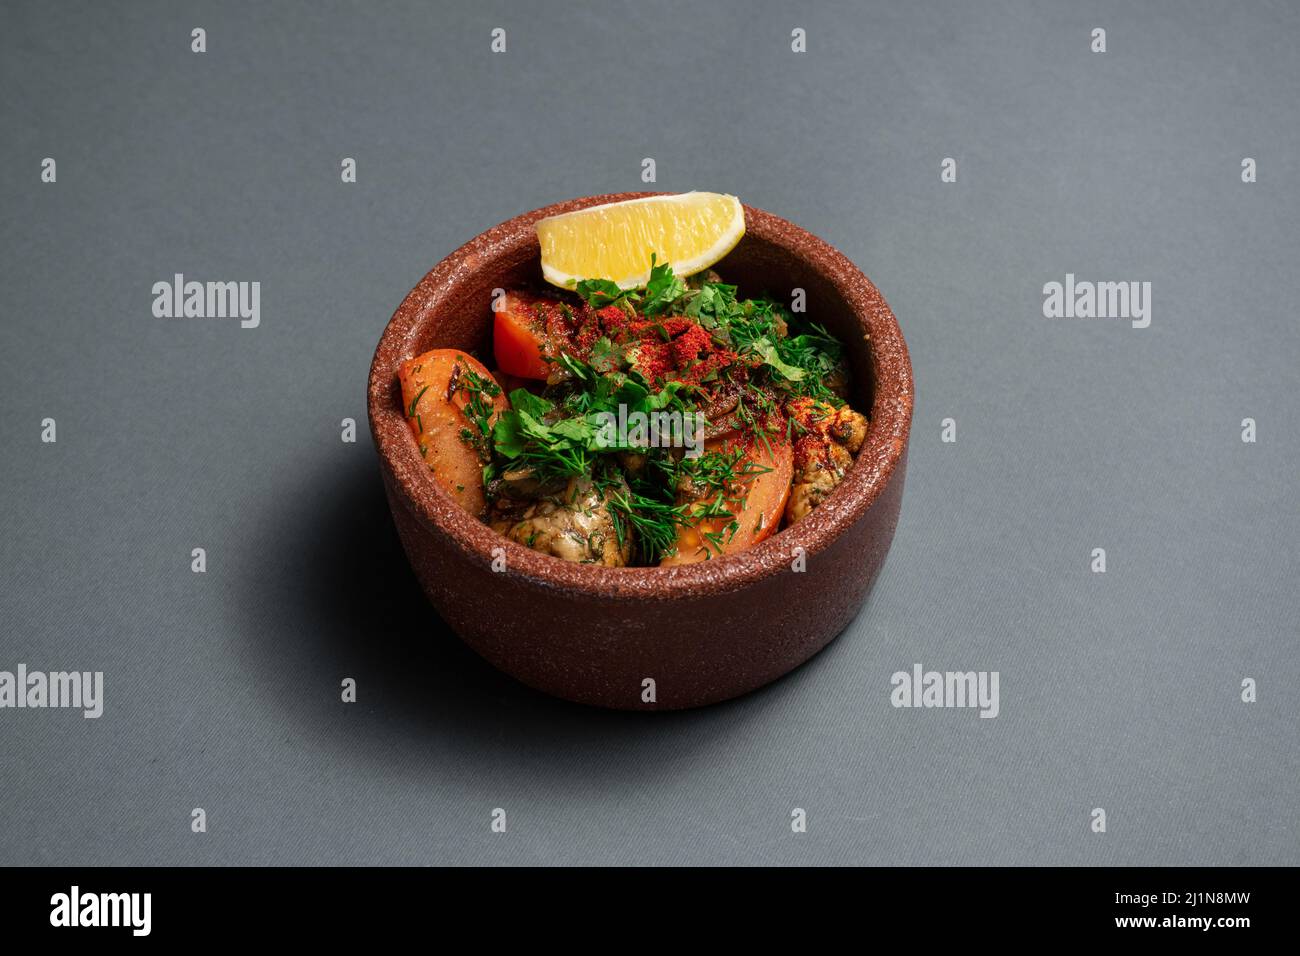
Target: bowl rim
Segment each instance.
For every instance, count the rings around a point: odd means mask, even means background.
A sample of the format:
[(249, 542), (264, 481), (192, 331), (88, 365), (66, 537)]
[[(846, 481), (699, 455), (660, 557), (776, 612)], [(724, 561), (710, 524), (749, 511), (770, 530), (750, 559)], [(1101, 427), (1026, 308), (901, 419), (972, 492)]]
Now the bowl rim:
[(913, 404), (913, 383), (909, 353), (896, 317), (876, 287), (851, 261), (831, 245), (779, 216), (745, 204), (746, 234), (785, 248), (823, 277), (844, 300), (866, 336), (875, 387), (867, 435), (851, 469), (829, 497), (799, 523), (733, 555), (672, 567), (613, 568), (568, 562), (513, 542), (459, 507), (439, 484), (429, 479), (400, 407), (390, 400), (399, 362), (408, 358), (433, 306), (450, 295), (486, 260), (530, 245), (541, 255), (533, 226), (541, 218), (595, 205), (668, 193), (629, 192), (588, 196), (555, 203), (518, 215), (474, 237), (437, 263), (404, 298), (383, 331), (371, 363), (367, 393), (368, 419), (383, 471), (422, 527), (445, 540), (466, 563), (490, 569), (498, 547), (512, 579), (543, 591), (563, 590), (610, 602), (626, 598), (693, 598), (736, 590), (788, 570), (798, 547), (808, 560), (822, 552), (865, 515), (886, 488), (907, 447)]

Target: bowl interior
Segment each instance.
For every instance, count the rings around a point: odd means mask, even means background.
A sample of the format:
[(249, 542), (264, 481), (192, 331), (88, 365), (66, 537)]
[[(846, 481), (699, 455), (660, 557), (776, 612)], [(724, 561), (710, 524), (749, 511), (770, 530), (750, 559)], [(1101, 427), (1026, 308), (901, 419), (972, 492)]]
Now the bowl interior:
[[(738, 297), (747, 299), (766, 294), (790, 308), (798, 288), (804, 291), (805, 310), (799, 317), (823, 326), (845, 346), (852, 373), (850, 404), (861, 412), (872, 407), (876, 384), (869, 343), (854, 310), (824, 274), (790, 248), (750, 233), (714, 268), (725, 282), (738, 286)], [(512, 251), (484, 262), (481, 267), (465, 275), (450, 293), (431, 302), (407, 340), (404, 359), (435, 348), (457, 348), (472, 354), (493, 369), (491, 305), (495, 292), (525, 286), (543, 290), (551, 287), (543, 280), (538, 252), (521, 256)], [(400, 391), (394, 377), (391, 400), (400, 408)]]
[(782, 219), (746, 206), (747, 233), (736, 248), (715, 266), (724, 281), (737, 285), (742, 298), (766, 293), (789, 307), (800, 288), (806, 308), (800, 317), (824, 326), (844, 345), (852, 373), (850, 404), (869, 415), (871, 429), (853, 468), (828, 501), (801, 522), (738, 554), (683, 567), (615, 569), (571, 564), (509, 541), (461, 510), (423, 473), (416, 445), (403, 418), (396, 368), (401, 361), (432, 348), (458, 348), (476, 355), (491, 369), (492, 300), (499, 291), (521, 286), (544, 288), (534, 224), (540, 217), (595, 203), (633, 197), (629, 194), (577, 200), (527, 214), (488, 231), (445, 259), (406, 297), (382, 338), (371, 372), (370, 405), (372, 429), (386, 467), (430, 526), (455, 538), (467, 559), (487, 560), (492, 547), (505, 547), (513, 569), (550, 584), (581, 585), (594, 591), (624, 591), (630, 578), (692, 580), (715, 585), (724, 577), (736, 586), (755, 574), (782, 571), (795, 544), (812, 554), (869, 506), (902, 454), (911, 422), (911, 374), (905, 346), (892, 313), (869, 280), (835, 249)]

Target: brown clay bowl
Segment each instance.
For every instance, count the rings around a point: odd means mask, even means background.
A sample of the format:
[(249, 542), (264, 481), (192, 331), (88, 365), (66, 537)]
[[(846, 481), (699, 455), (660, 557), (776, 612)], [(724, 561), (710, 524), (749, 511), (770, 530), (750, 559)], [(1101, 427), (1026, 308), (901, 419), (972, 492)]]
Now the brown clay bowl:
[[(765, 292), (788, 301), (794, 287), (806, 290), (807, 316), (822, 323), (846, 345), (854, 375), (853, 407), (870, 410), (870, 432), (849, 474), (829, 498), (802, 522), (737, 555), (674, 568), (609, 568), (564, 562), (509, 541), (462, 510), (429, 477), (403, 415), (396, 375), (400, 362), (431, 347), (455, 347), (490, 358), (492, 290), (542, 282), (534, 223), (545, 216), (649, 194), (627, 193), (570, 200), (518, 216), (481, 234), (438, 263), (405, 298), (384, 331), (369, 371), (368, 412), (393, 518), (410, 563), (430, 601), (449, 626), (487, 661), (531, 687), (573, 701), (619, 709), (677, 709), (709, 704), (747, 693), (782, 676), (815, 655), (847, 626), (864, 602), (891, 545), (901, 504), (913, 397), (910, 361), (897, 321), (876, 287), (841, 252), (784, 219), (746, 205), (747, 234), (716, 268), (746, 296)], [(654, 702), (644, 700), (647, 679), (654, 680)]]

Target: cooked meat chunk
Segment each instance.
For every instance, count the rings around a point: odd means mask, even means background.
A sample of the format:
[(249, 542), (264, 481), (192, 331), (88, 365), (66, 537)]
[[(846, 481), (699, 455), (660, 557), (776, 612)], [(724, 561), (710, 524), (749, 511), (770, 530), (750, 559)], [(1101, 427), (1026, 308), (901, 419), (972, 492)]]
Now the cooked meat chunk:
[(843, 478), (866, 437), (868, 423), (866, 418), (846, 405), (838, 408), (811, 398), (797, 398), (787, 404), (787, 412), (795, 423), (794, 475), (785, 514), (788, 524), (796, 523), (821, 504)]
[(848, 369), (844, 362), (840, 361), (826, 376), (823, 380), (823, 384), (835, 395), (842, 399), (848, 398), (849, 378)]
[(531, 468), (514, 468), (504, 472), (489, 485), (489, 496), (501, 511), (509, 510), (515, 502), (522, 501), (527, 502), (544, 496), (548, 493), (557, 494), (562, 490), (562, 483), (558, 485), (553, 482), (548, 489)]
[(642, 453), (629, 451), (623, 451), (618, 453), (617, 458), (628, 476), (635, 476), (641, 473), (648, 460), (648, 456)]
[(787, 402), (787, 413), (795, 422), (795, 436), (814, 437), (818, 441), (832, 441), (844, 447), (849, 453), (856, 454), (867, 434), (868, 424), (867, 418), (847, 405), (838, 407), (807, 397), (800, 397)]
[(506, 499), (498, 500), (492, 527), (511, 539), (537, 551), (577, 563), (592, 563), (615, 567), (626, 566), (631, 554), (630, 529), (625, 530), (622, 542), (607, 505), (615, 489), (599, 490), (589, 477), (577, 477), (570, 480), (561, 492), (545, 496), (526, 504)]
[(688, 288), (697, 289), (701, 288), (705, 283), (722, 283), (722, 278), (719, 273), (712, 269), (707, 270), (693, 275), (686, 278), (685, 282)]

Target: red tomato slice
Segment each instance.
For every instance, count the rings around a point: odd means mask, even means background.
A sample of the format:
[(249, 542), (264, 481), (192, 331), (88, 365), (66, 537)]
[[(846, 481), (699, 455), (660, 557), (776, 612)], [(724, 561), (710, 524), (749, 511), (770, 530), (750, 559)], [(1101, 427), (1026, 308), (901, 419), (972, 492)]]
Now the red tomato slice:
[(543, 358), (553, 354), (554, 350), (541, 320), (535, 313), (532, 300), (514, 292), (504, 294), (500, 304), (500, 310), (495, 312), (493, 348), (498, 368), (509, 375), (527, 379), (546, 380), (552, 366)]

